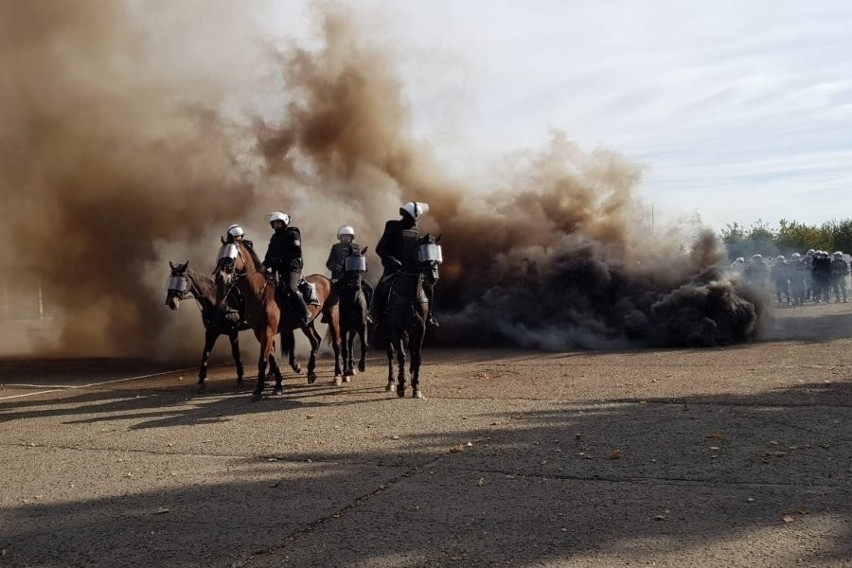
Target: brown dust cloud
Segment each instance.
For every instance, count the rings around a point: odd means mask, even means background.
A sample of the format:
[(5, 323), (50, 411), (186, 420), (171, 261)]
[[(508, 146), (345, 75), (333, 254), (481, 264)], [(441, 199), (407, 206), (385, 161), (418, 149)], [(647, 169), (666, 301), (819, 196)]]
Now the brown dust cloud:
[[(721, 272), (724, 254), (708, 232), (653, 234), (638, 194), (642, 168), (612, 149), (582, 149), (563, 132), (554, 132), (547, 147), (520, 151), (501, 160), (500, 172), (485, 188), (443, 168), (431, 143), (414, 135), (412, 113), (392, 47), (372, 40), (369, 27), (348, 10), (330, 2), (311, 6), (312, 41), (276, 41), (258, 25), (258, 6), (246, 3), (77, 1), (27, 2), (0, 0), (0, 202), (3, 212), (1, 259), (7, 271), (4, 282), (40, 282), (46, 299), (57, 308), (60, 352), (79, 355), (194, 356), (201, 342), (199, 317), (181, 325), (163, 304), (169, 260), (187, 260), (202, 272), (212, 268), (219, 237), (231, 222), (242, 222), (262, 255), (269, 233), (262, 216), (273, 208), (288, 211), (304, 234), (307, 270), (320, 273), (339, 224), (355, 224), (361, 244), (373, 248), (383, 226), (406, 200), (428, 201), (432, 210), (421, 227), (442, 236), (445, 260), (437, 293), (437, 311), (443, 323), (433, 340), (450, 344), (501, 344), (548, 349), (723, 345), (753, 339), (764, 311), (758, 297)], [(380, 264), (372, 256), (373, 280)]]

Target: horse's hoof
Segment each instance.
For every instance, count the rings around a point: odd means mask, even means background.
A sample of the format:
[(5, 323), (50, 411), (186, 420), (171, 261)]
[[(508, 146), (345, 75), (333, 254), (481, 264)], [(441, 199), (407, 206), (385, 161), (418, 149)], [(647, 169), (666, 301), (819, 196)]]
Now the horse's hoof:
[(366, 369), (366, 363), (364, 362), (360, 362), (358, 366), (358, 371), (363, 373)]
[(206, 390), (206, 385), (202, 383), (199, 383), (197, 389), (197, 393), (200, 394), (204, 393)]
[(301, 374), (302, 370), (300, 365), (298, 364), (296, 364), (291, 366), (292, 370), (297, 374)]
[(419, 399), (425, 399), (420, 389), (414, 389), (414, 390), (412, 394), (412, 398)]
[(317, 378), (317, 376), (315, 372), (309, 372), (307, 376), (307, 380), (308, 384), (314, 384)]
[(337, 375), (336, 375), (333, 380), (333, 384), (336, 386), (340, 386), (342, 384), (343, 380), (341, 376)]
[(263, 396), (261, 392), (253, 392), (252, 397), (252, 401), (258, 401), (262, 400)]
[(283, 387), (275, 387), (273, 391), (273, 396), (279, 396), (283, 394)]
[(353, 377), (353, 375), (345, 375), (343, 378), (343, 382), (348, 383), (349, 383), (352, 381)]
[(405, 395), (405, 387), (401, 385), (399, 387), (398, 385), (396, 390), (398, 398), (403, 398)]
[(394, 384), (393, 382), (389, 382), (386, 387), (386, 392), (390, 392), (393, 390)]

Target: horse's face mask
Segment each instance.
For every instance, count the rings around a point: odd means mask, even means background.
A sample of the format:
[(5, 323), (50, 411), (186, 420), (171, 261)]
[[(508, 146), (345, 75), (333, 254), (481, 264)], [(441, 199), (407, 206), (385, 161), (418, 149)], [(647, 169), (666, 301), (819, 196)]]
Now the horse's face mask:
[(344, 261), (344, 281), (348, 287), (355, 288), (355, 289), (360, 288), (363, 276), (367, 269), (365, 257), (360, 254), (349, 254)]
[(234, 276), (235, 272), (236, 260), (239, 255), (239, 249), (237, 245), (233, 243), (229, 243), (221, 246), (217, 259), (217, 268), (216, 279), (223, 284), (230, 284)]
[(186, 276), (186, 264), (182, 265), (175, 265), (171, 263), (170, 264), (172, 270), (167, 282), (167, 294), (165, 304), (173, 310), (178, 309), (180, 302), (191, 294), (189, 290), (188, 280)]
[(425, 282), (431, 285), (436, 283), (439, 278), (439, 265), (443, 262), (442, 251), (442, 247), (436, 243), (430, 242), (419, 245), (418, 252), (419, 269), (424, 278)]

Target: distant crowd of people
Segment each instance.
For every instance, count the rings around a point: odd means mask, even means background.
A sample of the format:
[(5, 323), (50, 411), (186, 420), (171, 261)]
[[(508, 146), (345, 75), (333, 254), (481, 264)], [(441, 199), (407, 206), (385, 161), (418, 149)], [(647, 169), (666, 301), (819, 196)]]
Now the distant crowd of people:
[(847, 303), (847, 278), (850, 273), (850, 265), (842, 251), (836, 251), (831, 255), (826, 251), (810, 249), (803, 255), (794, 252), (788, 259), (782, 255), (772, 258), (766, 259), (760, 254), (754, 254), (747, 263), (743, 257), (738, 257), (731, 265), (731, 271), (742, 276), (745, 280), (760, 288), (769, 289), (770, 282), (774, 289), (779, 305), (803, 305), (806, 301), (829, 303), (833, 294), (834, 303)]

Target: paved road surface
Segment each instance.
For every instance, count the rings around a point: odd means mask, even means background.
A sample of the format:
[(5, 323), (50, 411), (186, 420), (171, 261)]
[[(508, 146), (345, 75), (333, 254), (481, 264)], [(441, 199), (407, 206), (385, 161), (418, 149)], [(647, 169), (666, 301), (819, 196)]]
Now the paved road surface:
[(0, 475), (0, 566), (471, 566), (852, 567), (852, 308), (831, 305), (779, 311), (764, 343), (725, 349), (552, 354), (520, 351), (428, 351), (423, 384), (428, 401), (399, 400), (384, 393), (384, 359), (374, 355), (367, 372), (350, 384), (333, 388), (324, 360), (319, 385), (307, 386), (302, 377), (288, 376), (286, 395), (252, 404), (248, 391), (235, 391), (231, 367), (214, 368), (208, 395), (195, 395), (193, 370), (172, 372), (155, 363), (133, 360), (0, 360)]

